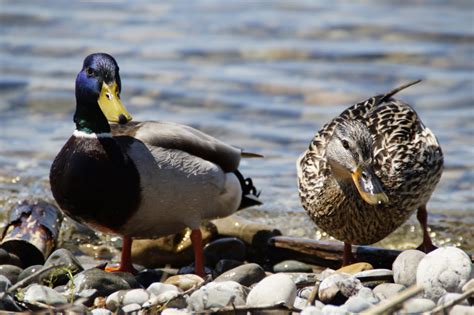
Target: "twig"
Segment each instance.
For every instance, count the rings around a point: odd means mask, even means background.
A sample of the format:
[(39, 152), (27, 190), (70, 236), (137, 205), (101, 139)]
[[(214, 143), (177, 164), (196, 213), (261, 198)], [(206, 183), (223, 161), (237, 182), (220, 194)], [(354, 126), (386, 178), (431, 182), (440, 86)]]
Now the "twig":
[(474, 288), (470, 288), (472, 289), (468, 290), (460, 295), (460, 296), (452, 300), (445, 304), (438, 306), (432, 310), (431, 311), (432, 314), (443, 314), (446, 312), (441, 312), (457, 304), (465, 299), (469, 298), (469, 297), (474, 295)]

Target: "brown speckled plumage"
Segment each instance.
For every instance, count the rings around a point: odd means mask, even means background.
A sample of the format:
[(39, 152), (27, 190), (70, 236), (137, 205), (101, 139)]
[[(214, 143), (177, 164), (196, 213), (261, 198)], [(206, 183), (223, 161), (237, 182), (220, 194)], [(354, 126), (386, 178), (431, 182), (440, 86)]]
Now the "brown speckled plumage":
[[(407, 103), (391, 98), (395, 93), (415, 83), (414, 82), (386, 94), (372, 97), (348, 108), (326, 125), (315, 135), (308, 148), (297, 162), (299, 191), (302, 204), (317, 226), (335, 238), (351, 244), (372, 244), (384, 238), (407, 220), (415, 210), (426, 205), (441, 176), (443, 165), (443, 155), (437, 140), (431, 131), (424, 126), (416, 112)], [(362, 199), (355, 186), (342, 188), (336, 180), (326, 157), (326, 148), (338, 124), (353, 124), (353, 120), (359, 121), (367, 127), (372, 139), (371, 152), (371, 166), (379, 179), (389, 200), (387, 204), (371, 206)]]

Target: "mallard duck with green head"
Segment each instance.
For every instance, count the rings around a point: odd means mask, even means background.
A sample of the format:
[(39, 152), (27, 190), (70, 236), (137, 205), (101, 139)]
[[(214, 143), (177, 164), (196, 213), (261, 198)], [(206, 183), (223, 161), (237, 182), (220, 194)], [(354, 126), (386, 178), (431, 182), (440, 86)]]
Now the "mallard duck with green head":
[(257, 192), (250, 179), (245, 179), (237, 169), (242, 156), (254, 156), (188, 126), (169, 122), (152, 121), (130, 122), (132, 118), (120, 100), (121, 84), (118, 65), (113, 57), (104, 53), (96, 53), (86, 57), (76, 80), (76, 110), (74, 116), (76, 129), (56, 157), (51, 167), (50, 182), (53, 195), (59, 206), (68, 216), (104, 232), (122, 235), (124, 240), (119, 271), (134, 271), (131, 261), (131, 246), (133, 238), (152, 238), (179, 232), (188, 226), (192, 230), (191, 237), (195, 255), (195, 269), (197, 274), (204, 275), (200, 226), (201, 220), (227, 216), (242, 208), (260, 204)]
[(344, 266), (354, 260), (351, 249), (351, 244), (372, 244), (384, 238), (408, 219), (417, 209), (417, 217), (423, 229), (423, 242), (420, 248), (428, 251), (434, 248), (427, 229), (427, 216), (426, 205), (440, 179), (443, 168), (443, 156), (441, 148), (435, 136), (423, 123), (413, 108), (404, 102), (392, 98), (396, 93), (418, 82), (416, 81), (398, 88), (386, 94), (374, 96), (350, 107), (324, 126), (315, 136), (307, 149), (297, 161), (299, 194), (302, 205), (318, 227), (335, 238), (345, 243), (343, 262)]

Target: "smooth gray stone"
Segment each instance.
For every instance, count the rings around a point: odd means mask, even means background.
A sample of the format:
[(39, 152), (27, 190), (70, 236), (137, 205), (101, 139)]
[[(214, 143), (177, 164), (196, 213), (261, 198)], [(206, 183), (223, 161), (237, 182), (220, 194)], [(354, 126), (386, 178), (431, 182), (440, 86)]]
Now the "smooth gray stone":
[(236, 306), (245, 305), (246, 293), (244, 287), (240, 284), (234, 281), (225, 281), (221, 282), (211, 282), (192, 293), (188, 300), (188, 311), (199, 312), (209, 310), (220, 309), (232, 304)]
[(265, 272), (262, 267), (257, 264), (253, 263), (248, 263), (250, 264), (245, 264), (237, 267), (233, 269), (227, 271), (222, 274), (215, 279), (214, 282), (227, 281), (234, 281), (239, 283), (244, 286), (248, 287), (262, 280), (266, 276)]
[(245, 243), (241, 240), (237, 238), (233, 237), (224, 237), (211, 242), (206, 245), (203, 250), (204, 259), (207, 266), (214, 268), (219, 260), (224, 259), (230, 259), (240, 261), (244, 261), (246, 258), (246, 247)]
[(424, 297), (436, 301), (447, 292), (458, 293), (462, 291), (462, 287), (471, 279), (472, 265), (471, 260), (467, 254), (459, 248), (453, 247), (443, 247), (435, 250), (426, 255), (420, 262), (417, 269), (416, 281), (417, 285), (424, 288)]
[(81, 291), (88, 289), (97, 289), (97, 296), (107, 296), (112, 293), (121, 290), (127, 290), (131, 288), (127, 281), (112, 273), (109, 273), (97, 268), (93, 268), (84, 271), (74, 276), (73, 282), (74, 292), (75, 295), (79, 295)]
[(16, 283), (20, 274), (23, 270), (23, 269), (17, 266), (6, 264), (4, 265), (0, 265), (0, 275), (2, 275), (9, 279), (12, 285)]
[(415, 298), (409, 300), (403, 304), (403, 311), (407, 313), (418, 313), (425, 312), (429, 311), (435, 307), (436, 305), (433, 301), (429, 299), (419, 298)]
[(392, 266), (394, 282), (405, 286), (408, 287), (416, 283), (416, 275), (417, 269), (419, 262), (427, 255), (423, 252), (418, 250), (405, 250), (396, 258)]
[(230, 259), (222, 259), (218, 261), (214, 269), (216, 277), (227, 271), (242, 265), (243, 264), (241, 261)]
[(34, 304), (35, 302), (39, 302), (47, 305), (51, 305), (55, 306), (67, 303), (66, 297), (52, 289), (48, 287), (41, 285), (37, 284), (33, 284), (28, 286), (25, 292), (24, 299), (25, 302)]
[(353, 296), (348, 299), (344, 305), (346, 310), (353, 313), (359, 313), (369, 308), (373, 305), (361, 297), (357, 296)]
[[(69, 272), (74, 275), (84, 270), (82, 266), (77, 259), (68, 249), (61, 248), (54, 251), (48, 258), (45, 263), (43, 268), (47, 268), (53, 266), (59, 266), (55, 268), (43, 275), (41, 277), (43, 283), (48, 282), (46, 283), (52, 282), (54, 286), (66, 284), (70, 281), (70, 277)], [(65, 268), (58, 268), (63, 266)]]
[(149, 292), (144, 289), (134, 289), (130, 290), (123, 290), (117, 291), (109, 295), (106, 300), (106, 308), (114, 312), (118, 309), (123, 306), (131, 304), (137, 304), (141, 305), (145, 303), (145, 302), (149, 300), (150, 296)]
[(311, 266), (305, 263), (299, 261), (293, 260), (285, 260), (273, 266), (273, 271), (274, 273), (283, 272), (305, 272), (310, 273), (313, 271)]
[(296, 298), (296, 286), (291, 277), (284, 273), (279, 273), (268, 276), (255, 285), (249, 293), (247, 297), (246, 305), (252, 307), (274, 306), (280, 304), (291, 306), (293, 305)]
[(381, 300), (387, 299), (393, 296), (406, 289), (407, 288), (403, 285), (395, 283), (384, 283), (379, 285), (373, 289), (373, 293)]
[(0, 275), (0, 293), (4, 292), (11, 286), (11, 282), (6, 276), (2, 275)]
[(364, 277), (383, 276), (393, 276), (393, 271), (389, 269), (373, 269), (371, 270), (367, 270), (359, 272), (353, 275), (354, 277), (359, 278)]
[(33, 265), (24, 269), (19, 275), (17, 281), (20, 281), (37, 272), (43, 268), (43, 265)]

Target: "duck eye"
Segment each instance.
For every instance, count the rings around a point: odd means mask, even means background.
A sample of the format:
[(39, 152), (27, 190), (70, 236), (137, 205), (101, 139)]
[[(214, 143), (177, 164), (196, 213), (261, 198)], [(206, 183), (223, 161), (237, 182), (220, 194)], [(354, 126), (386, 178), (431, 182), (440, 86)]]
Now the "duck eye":
[(349, 144), (347, 140), (343, 140), (341, 141), (343, 148), (344, 146), (344, 149), (348, 150), (349, 148)]
[(85, 69), (87, 75), (89, 76), (93, 76), (91, 77), (95, 76), (95, 71), (92, 69), (88, 67)]

